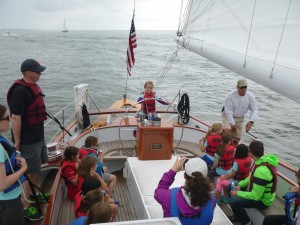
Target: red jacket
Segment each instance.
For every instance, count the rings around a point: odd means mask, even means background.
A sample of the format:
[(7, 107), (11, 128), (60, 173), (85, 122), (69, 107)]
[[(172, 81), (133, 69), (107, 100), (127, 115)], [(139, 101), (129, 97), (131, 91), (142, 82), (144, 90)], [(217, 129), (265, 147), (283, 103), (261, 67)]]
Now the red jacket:
[(239, 181), (244, 179), (248, 177), (249, 176), (249, 172), (251, 167), (251, 159), (248, 155), (246, 158), (241, 159), (237, 159), (237, 158), (233, 160), (238, 164), (238, 170), (236, 176), (236, 180), (238, 180)]
[(63, 161), (61, 167), (61, 175), (64, 179), (67, 187), (68, 189), (68, 198), (73, 201), (74, 201), (76, 193), (78, 192), (78, 187), (69, 181), (76, 178), (76, 162), (72, 161)]
[(221, 141), (221, 135), (217, 134), (219, 135), (209, 135), (207, 138), (207, 142), (206, 153), (209, 154), (209, 155), (214, 157), (216, 152), (216, 148), (217, 148)]
[(44, 100), (44, 96), (42, 92), (42, 89), (38, 86), (40, 85), (28, 83), (22, 80), (16, 80), (12, 86), (10, 88), (7, 95), (7, 99), (8, 99), (16, 85), (22, 85), (27, 87), (30, 88), (31, 92), (32, 92), (35, 99), (33, 103), (27, 107), (28, 124), (31, 126), (42, 122), (46, 120), (47, 118), (46, 114), (46, 110)]
[(220, 161), (220, 165), (222, 169), (227, 170), (231, 169), (233, 164), (235, 149), (235, 147), (231, 145), (227, 146), (226, 145), (226, 149), (224, 153), (221, 157)]
[[(142, 111), (146, 114), (152, 113), (152, 114), (156, 112), (155, 99), (156, 94), (155, 92), (151, 92), (151, 95), (148, 95), (147, 92), (143, 92), (140, 94), (144, 94), (144, 102), (142, 104), (142, 108), (141, 106)], [(147, 98), (149, 99), (150, 98), (154, 100), (145, 100)]]

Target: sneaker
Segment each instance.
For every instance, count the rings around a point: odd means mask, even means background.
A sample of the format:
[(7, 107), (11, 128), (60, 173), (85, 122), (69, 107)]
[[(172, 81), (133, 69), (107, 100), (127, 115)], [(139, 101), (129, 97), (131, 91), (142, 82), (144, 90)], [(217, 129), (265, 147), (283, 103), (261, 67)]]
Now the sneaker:
[(117, 200), (115, 200), (115, 203), (113, 204), (116, 204), (119, 208), (121, 206), (120, 202)]
[(216, 200), (216, 204), (218, 205), (222, 204), (222, 201), (220, 200)]
[[(50, 195), (51, 194), (45, 194), (40, 192), (37, 196), (37, 199), (39, 203), (47, 203), (49, 201)], [(36, 201), (34, 197), (35, 196), (31, 194), (30, 197), (30, 202), (32, 203), (36, 203)]]
[(230, 215), (232, 216), (228, 216), (228, 218), (231, 222), (235, 223), (233, 222), (238, 222), (237, 217), (236, 219), (235, 215)]
[(229, 201), (229, 198), (227, 198), (223, 196), (222, 197), (222, 202), (226, 203), (226, 205)]
[(39, 213), (38, 212), (36, 208), (32, 206), (30, 206), (26, 209), (24, 209), (24, 217), (32, 221), (37, 221), (43, 219), (43, 215)]

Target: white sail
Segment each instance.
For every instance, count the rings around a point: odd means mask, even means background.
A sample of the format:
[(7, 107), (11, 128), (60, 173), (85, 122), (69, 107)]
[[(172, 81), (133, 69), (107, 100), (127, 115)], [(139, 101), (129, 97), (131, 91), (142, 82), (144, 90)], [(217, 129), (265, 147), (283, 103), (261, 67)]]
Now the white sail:
[(65, 19), (64, 20), (63, 24), (63, 28), (62, 32), (68, 32), (68, 28), (67, 30)]
[(300, 47), (298, 38), (300, 34), (300, 1), (276, 0), (250, 1), (222, 0), (212, 0), (196, 1), (190, 0), (186, 10), (185, 18), (178, 38), (177, 43), (184, 47), (241, 75), (267, 87), (300, 103)]

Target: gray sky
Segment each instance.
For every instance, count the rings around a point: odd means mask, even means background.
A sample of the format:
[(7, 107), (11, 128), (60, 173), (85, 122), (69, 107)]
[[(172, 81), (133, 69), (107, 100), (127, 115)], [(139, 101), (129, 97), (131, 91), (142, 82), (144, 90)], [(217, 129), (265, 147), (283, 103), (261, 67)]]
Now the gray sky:
[[(70, 30), (129, 30), (134, 6), (134, 0), (0, 0), (0, 29), (28, 29), (51, 30), (58, 30), (62, 29), (64, 19), (66, 19), (67, 28)], [(135, 5), (135, 23), (136, 29), (143, 30), (176, 30), (178, 25), (178, 19), (180, 11), (181, 0), (136, 0)]]

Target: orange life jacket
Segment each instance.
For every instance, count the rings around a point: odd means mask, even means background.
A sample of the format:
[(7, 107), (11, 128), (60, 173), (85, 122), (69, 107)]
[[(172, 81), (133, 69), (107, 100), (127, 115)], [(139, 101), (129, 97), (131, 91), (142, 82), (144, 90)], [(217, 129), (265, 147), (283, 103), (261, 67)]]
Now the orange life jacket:
[(214, 157), (216, 152), (216, 148), (217, 148), (221, 141), (221, 135), (217, 134), (219, 135), (209, 135), (207, 138), (207, 142), (206, 153), (209, 154), (209, 155)]
[[(144, 96), (144, 102), (142, 103), (142, 107), (141, 107), (143, 112), (146, 114), (152, 113), (152, 114), (156, 112), (155, 99), (156, 94), (155, 92), (151, 92), (150, 96), (149, 94), (148, 96), (147, 92), (142, 92), (141, 94), (145, 95)], [(146, 98), (149, 99), (153, 99), (151, 100), (146, 100)]]
[(234, 146), (230, 145), (225, 147), (227, 148), (226, 149), (224, 153), (221, 157), (220, 161), (220, 165), (223, 170), (228, 170), (232, 168), (234, 158), (235, 148)]
[(236, 180), (240, 181), (248, 177), (249, 176), (249, 172), (251, 167), (251, 159), (248, 155), (247, 157), (242, 159), (238, 158), (234, 159), (234, 160), (238, 165), (238, 170), (236, 176)]
[(42, 122), (46, 120), (47, 118), (46, 114), (46, 110), (44, 100), (44, 96), (41, 89), (38, 84), (34, 84), (28, 83), (21, 79), (22, 80), (16, 80), (12, 86), (10, 88), (7, 95), (7, 101), (16, 85), (22, 85), (30, 88), (31, 92), (32, 92), (35, 99), (33, 103), (27, 107), (27, 111), (28, 123), (31, 126)]

